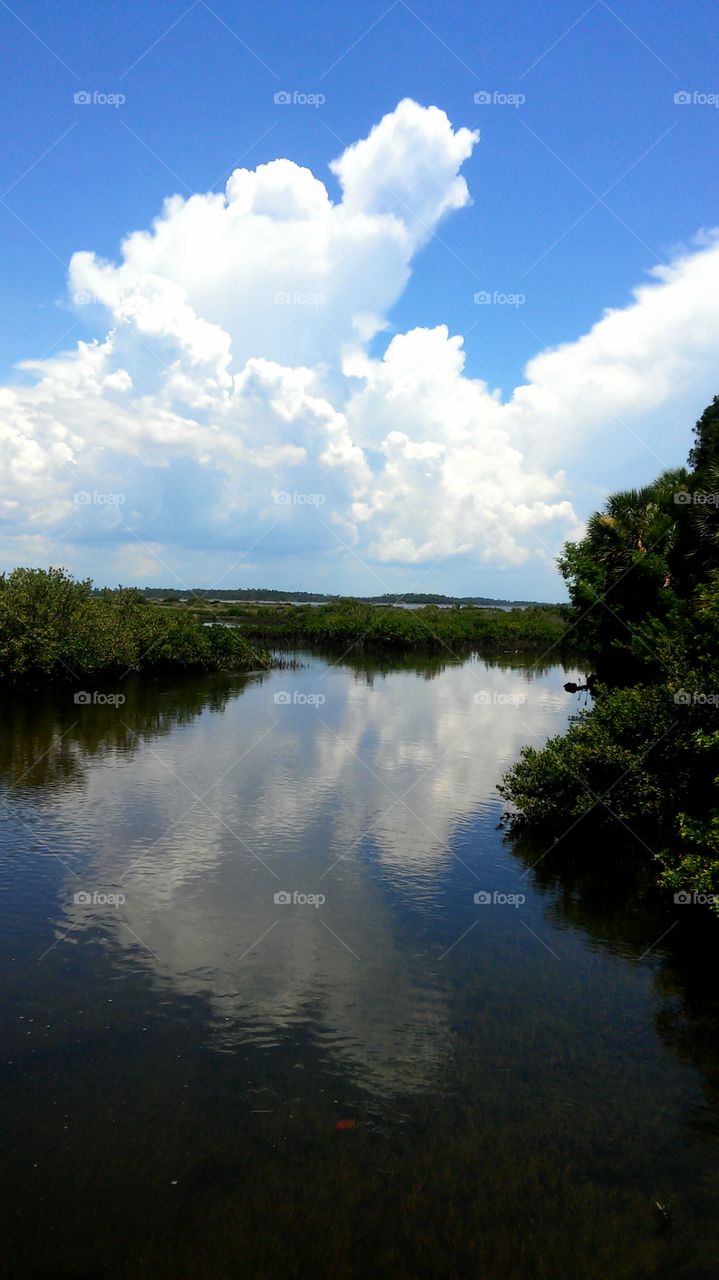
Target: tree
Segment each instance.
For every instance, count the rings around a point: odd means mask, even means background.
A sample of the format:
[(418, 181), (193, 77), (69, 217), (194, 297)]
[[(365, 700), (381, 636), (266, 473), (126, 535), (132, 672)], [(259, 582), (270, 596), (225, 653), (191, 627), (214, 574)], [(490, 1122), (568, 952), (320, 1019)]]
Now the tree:
[(567, 545), (559, 567), (569, 585), (575, 638), (585, 647), (603, 684), (594, 707), (563, 736), (549, 741), (543, 749), (526, 748), (499, 788), (528, 825), (564, 831), (568, 819), (591, 818), (591, 829), (612, 828), (620, 858), (626, 828), (636, 834), (635, 850), (641, 858), (653, 846), (656, 876), (665, 890), (695, 893), (719, 912), (719, 576), (719, 399), (715, 398), (697, 423), (689, 468), (664, 472), (652, 485), (611, 495), (602, 511), (590, 517), (584, 539)]
[(688, 523), (687, 504), (676, 501), (676, 495), (688, 488), (689, 474), (682, 468), (665, 472), (650, 485), (610, 495), (603, 511), (590, 516), (584, 540), (567, 544), (558, 565), (568, 585), (575, 612), (575, 638), (599, 666), (601, 678), (616, 684), (631, 683), (644, 673), (648, 662), (655, 663), (650, 647), (642, 643), (637, 628), (649, 616), (668, 624), (676, 613), (678, 598), (685, 593), (684, 557)]
[(719, 396), (715, 396), (712, 402), (704, 411), (702, 415), (695, 424), (694, 431), (695, 441), (688, 458), (689, 465), (696, 474), (698, 479), (702, 478), (702, 473), (709, 467), (719, 465)]

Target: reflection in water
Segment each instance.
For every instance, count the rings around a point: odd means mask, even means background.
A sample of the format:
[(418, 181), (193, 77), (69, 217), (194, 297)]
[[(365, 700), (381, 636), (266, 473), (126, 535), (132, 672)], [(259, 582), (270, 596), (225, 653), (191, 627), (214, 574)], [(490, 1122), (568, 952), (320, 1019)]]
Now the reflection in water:
[(84, 705), (75, 702), (75, 694), (70, 688), (57, 693), (46, 690), (14, 695), (6, 693), (1, 700), (3, 732), (0, 738), (0, 780), (11, 788), (34, 787), (48, 791), (84, 780), (86, 764), (95, 756), (130, 753), (138, 738), (153, 739), (189, 724), (201, 714), (222, 711), (230, 699), (238, 697), (249, 682), (262, 679), (262, 675), (235, 677), (217, 675), (170, 685), (157, 680), (126, 679), (110, 691), (115, 694), (121, 691), (124, 701), (121, 706), (99, 703)]
[(664, 1042), (683, 1060), (700, 1068), (705, 1078), (701, 1098), (684, 1119), (704, 1135), (719, 1138), (719, 1058), (717, 1042), (719, 1023), (719, 999), (711, 957), (716, 947), (716, 927), (712, 918), (683, 916), (655, 894), (650, 868), (630, 860), (622, 869), (608, 864), (606, 849), (594, 851), (589, 863), (587, 849), (551, 850), (537, 862), (537, 847), (520, 839), (511, 840), (513, 853), (525, 864), (538, 891), (552, 892), (546, 918), (586, 933), (600, 947), (627, 958), (646, 957), (660, 936), (665, 946), (658, 951), (654, 968), (657, 994), (656, 1027)]
[[(0, 756), (3, 813), (0, 859), (7, 918), (7, 1044), (8, 1148), (24, 1171), (37, 1170), (48, 1249), (24, 1238), (21, 1226), (39, 1207), (30, 1187), (9, 1223), (24, 1275), (456, 1275), (470, 1268), (492, 1276), (710, 1276), (716, 1235), (707, 1230), (715, 1163), (716, 1007), (660, 937), (668, 922), (635, 882), (622, 902), (597, 872), (560, 870), (552, 853), (503, 838), (495, 782), (523, 745), (561, 730), (574, 706), (561, 687), (577, 668), (539, 668), (508, 654), (487, 662), (304, 656), (302, 667), (252, 678), (128, 684), (124, 706), (76, 706), (70, 694), (6, 702)], [(72, 1229), (88, 1196), (101, 1216), (79, 1247)], [(656, 1212), (655, 1201), (672, 1202), (672, 1228)], [(290, 1245), (271, 1226), (278, 1207)], [(178, 1232), (177, 1253), (166, 1246), (167, 1231)]]
[[(539, 737), (568, 704), (558, 679), (539, 682), (530, 669), (508, 671), (483, 663), (445, 664), (442, 679), (417, 679), (405, 658), (393, 673), (364, 667), (357, 679), (317, 661), (267, 679), (213, 688), (203, 708), (197, 686), (149, 700), (137, 684), (123, 707), (72, 707), (74, 728), (45, 719), (45, 738), (35, 730), (29, 748), (45, 755), (34, 770), (25, 753), (11, 767), (52, 787), (62, 778), (50, 821), (56, 843), (70, 853), (55, 926), (57, 937), (95, 927), (97, 916), (74, 893), (123, 893), (122, 910), (104, 902), (103, 923), (117, 945), (135, 952), (141, 945), (156, 977), (186, 995), (201, 994), (222, 1014), (221, 1039), (225, 1046), (248, 1037), (267, 1044), (305, 1017), (308, 1003), (319, 1013), (325, 1044), (390, 1089), (430, 1086), (447, 1055), (447, 1016), (443, 977), (413, 962), (395, 936), (393, 893), (410, 911), (442, 916), (450, 867), (461, 855), (452, 843), (466, 825), (484, 817), (488, 831), (496, 824), (495, 778), (528, 737)], [(275, 903), (276, 892), (324, 895), (322, 907)], [(422, 675), (437, 675), (441, 665), (424, 661)], [(477, 870), (467, 873), (480, 889)]]

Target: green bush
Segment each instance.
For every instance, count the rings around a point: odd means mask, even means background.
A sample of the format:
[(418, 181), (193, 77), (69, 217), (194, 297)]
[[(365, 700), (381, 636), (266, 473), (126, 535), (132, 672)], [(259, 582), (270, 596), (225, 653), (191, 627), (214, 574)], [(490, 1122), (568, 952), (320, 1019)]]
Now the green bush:
[(650, 839), (675, 819), (680, 795), (685, 792), (692, 763), (691, 733), (686, 725), (677, 724), (677, 707), (665, 688), (637, 687), (600, 693), (595, 708), (582, 714), (564, 735), (551, 738), (542, 749), (525, 748), (499, 788), (500, 794), (518, 808), (522, 822), (560, 836), (577, 819), (591, 816), (593, 831), (610, 828), (618, 822), (627, 822), (632, 830)]
[(689, 459), (691, 469), (666, 472), (650, 485), (610, 496), (604, 511), (591, 517), (584, 540), (567, 546), (559, 564), (568, 584), (571, 601), (570, 630), (589, 654), (602, 682), (594, 707), (561, 737), (551, 739), (541, 750), (528, 747), (502, 781), (501, 793), (515, 808), (513, 823), (562, 835), (575, 822), (586, 820), (584, 829), (605, 836), (605, 856), (621, 857), (627, 847), (654, 862), (659, 882), (664, 888), (716, 895), (719, 908), (719, 397), (715, 399), (695, 427), (696, 443)]
[(269, 654), (258, 649), (236, 630), (220, 626), (207, 626), (190, 615), (171, 612), (146, 601), (140, 590), (121, 589), (93, 594), (90, 581), (76, 582), (61, 569), (40, 570), (20, 568), (7, 575), (0, 575), (0, 679), (18, 682), (116, 675), (142, 671), (247, 670), (270, 665)]

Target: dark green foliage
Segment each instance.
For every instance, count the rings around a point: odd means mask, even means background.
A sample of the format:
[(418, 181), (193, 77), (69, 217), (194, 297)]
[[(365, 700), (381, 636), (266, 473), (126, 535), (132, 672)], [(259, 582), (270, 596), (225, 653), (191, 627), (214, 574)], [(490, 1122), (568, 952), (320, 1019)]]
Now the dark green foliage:
[(609, 846), (617, 857), (630, 846), (640, 857), (656, 859), (660, 882), (669, 889), (719, 894), (719, 431), (719, 397), (698, 421), (689, 469), (669, 470), (645, 488), (612, 495), (603, 512), (592, 515), (582, 542), (567, 545), (559, 567), (568, 584), (572, 606), (569, 631), (590, 658), (603, 685), (593, 709), (560, 738), (551, 739), (541, 751), (528, 747), (506, 776), (500, 791), (518, 810), (514, 822), (544, 829), (559, 837), (575, 822), (587, 819), (586, 830), (611, 837)]
[(220, 626), (207, 626), (191, 616), (161, 609), (147, 602), (139, 589), (121, 589), (93, 594), (90, 582), (76, 582), (61, 569), (44, 570), (19, 568), (8, 575), (0, 575), (0, 679), (16, 681), (72, 680), (92, 674), (101, 677), (139, 671), (246, 670), (268, 665), (269, 657), (261, 653), (236, 631)]
[[(553, 738), (540, 750), (527, 747), (500, 787), (500, 792), (520, 810), (520, 823), (542, 829), (550, 836), (561, 836), (578, 818), (591, 817), (590, 834), (618, 837), (642, 859), (653, 849), (659, 850), (670, 835), (678, 841), (682, 827), (697, 834), (702, 810), (713, 798), (717, 804), (715, 781), (719, 768), (719, 735), (705, 730), (706, 721), (717, 718), (715, 706), (681, 701), (688, 690), (679, 691), (662, 684), (602, 691), (593, 709), (583, 714), (563, 736)], [(709, 824), (716, 823), (716, 816), (709, 815)]]
[(237, 621), (244, 634), (263, 642), (290, 646), (306, 644), (337, 644), (404, 649), (441, 650), (449, 654), (469, 648), (556, 650), (564, 637), (566, 626), (558, 607), (541, 606), (505, 611), (474, 608), (446, 609), (431, 606), (415, 609), (376, 606), (352, 599), (343, 599), (329, 605), (256, 608), (236, 606), (223, 609), (223, 614)]
[(708, 467), (719, 465), (719, 396), (715, 396), (712, 402), (706, 409), (695, 425), (694, 430), (695, 441), (688, 459), (689, 465), (701, 480)]
[(657, 677), (661, 672), (652, 648), (641, 637), (638, 630), (649, 619), (671, 631), (691, 585), (688, 562), (696, 541), (692, 503), (683, 501), (689, 490), (690, 474), (682, 468), (663, 473), (652, 485), (610, 496), (603, 512), (594, 514), (588, 522), (586, 537), (579, 543), (567, 544), (558, 564), (568, 586), (574, 613), (573, 626), (578, 644), (588, 654), (601, 676), (615, 684), (628, 684)]

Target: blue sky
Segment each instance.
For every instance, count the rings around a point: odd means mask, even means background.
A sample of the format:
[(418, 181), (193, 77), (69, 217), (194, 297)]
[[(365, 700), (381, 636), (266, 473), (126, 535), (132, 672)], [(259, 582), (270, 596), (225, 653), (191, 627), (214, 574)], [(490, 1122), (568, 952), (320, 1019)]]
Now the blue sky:
[[(625, 309), (653, 270), (707, 249), (695, 237), (716, 227), (717, 108), (705, 99), (719, 90), (715, 53), (719, 20), (715, 4), (536, 3), (431, 6), (426, 3), (243, 6), (222, 0), (125, 6), (16, 0), (0, 6), (0, 31), (7, 58), (1, 93), (5, 144), (0, 162), (3, 304), (0, 316), (1, 378), (11, 388), (31, 388), (47, 371), (18, 371), (18, 362), (48, 360), (118, 330), (109, 305), (78, 305), (67, 292), (71, 256), (83, 250), (119, 265), (123, 238), (150, 227), (168, 196), (223, 191), (228, 174), (285, 158), (313, 172), (336, 205), (342, 198), (339, 179), (327, 166), (406, 100), (444, 112), (454, 129), (481, 132), (458, 169), (470, 195), (415, 238), (405, 282), (387, 301), (380, 325), (364, 336), (364, 357), (380, 364), (393, 336), (443, 326), (464, 338), (464, 379), (481, 380), (506, 403), (527, 379), (525, 365), (547, 348), (576, 343), (611, 309)], [(567, 473), (556, 493), (510, 480), (505, 497), (483, 499), (486, 519), (456, 487), (456, 472), (416, 478), (411, 448), (393, 490), (384, 442), (359, 417), (393, 401), (395, 390), (378, 381), (367, 405), (347, 408), (359, 382), (340, 388), (320, 343), (312, 392), (350, 420), (350, 448), (365, 450), (352, 476), (324, 492), (321, 504), (292, 499), (278, 526), (259, 497), (241, 503), (242, 518), (208, 520), (205, 508), (246, 490), (242, 465), (199, 444), (197, 456), (179, 425), (163, 458), (157, 435), (148, 436), (149, 462), (134, 467), (132, 493), (123, 490), (119, 437), (125, 431), (131, 463), (137, 405), (122, 408), (122, 420), (99, 417), (87, 440), (50, 378), (60, 432), (67, 431), (62, 480), (51, 473), (52, 436), (21, 414), (28, 449), (19, 504), (11, 495), (19, 472), (9, 475), (1, 563), (61, 562), (100, 581), (192, 582), (277, 585), (349, 590), (410, 589), (421, 574), (421, 589), (555, 597), (561, 593), (551, 557), (609, 489), (642, 481), (686, 457), (692, 423), (715, 390), (710, 369), (713, 316), (701, 298), (686, 312), (701, 354), (682, 338), (675, 387), (658, 396), (613, 398), (606, 417), (583, 436), (584, 423), (559, 409), (540, 450), (547, 419), (505, 425), (507, 449), (520, 449), (530, 472)], [(543, 516), (530, 549), (503, 545), (505, 499), (516, 510), (517, 530), (530, 526), (524, 507), (569, 503), (574, 515)], [(445, 506), (454, 494), (467, 519), (424, 538), (417, 522), (428, 501)], [(242, 350), (230, 324), (233, 377), (251, 357), (297, 366), (295, 347)], [(69, 530), (78, 505), (70, 471), (77, 469), (79, 492), (95, 494), (89, 456), (97, 461), (98, 493), (122, 493), (122, 501), (88, 501), (80, 526)], [(256, 448), (276, 436), (268, 422), (238, 405), (236, 422)], [(286, 430), (281, 447), (313, 453), (306, 422)], [(281, 474), (281, 494), (312, 493), (306, 471)], [(124, 367), (136, 390), (144, 343), (129, 351), (122, 337)], [(491, 454), (495, 427), (478, 405), (473, 431)], [(81, 92), (125, 96), (121, 106), (73, 101)], [(322, 104), (274, 102), (278, 92), (324, 96)], [(241, 269), (226, 290), (254, 303)], [(417, 485), (416, 502), (401, 514), (398, 498)], [(425, 424), (420, 442), (449, 446)], [(326, 474), (326, 443), (314, 461), (316, 475)], [(293, 323), (302, 328), (307, 308), (293, 307)], [(638, 330), (658, 343), (651, 317)], [(477, 291), (501, 300), (478, 306)], [(641, 361), (644, 377), (661, 352)], [(152, 388), (168, 412), (166, 389)], [(42, 483), (25, 485), (29, 468)], [(478, 92), (501, 100), (475, 103)]]

